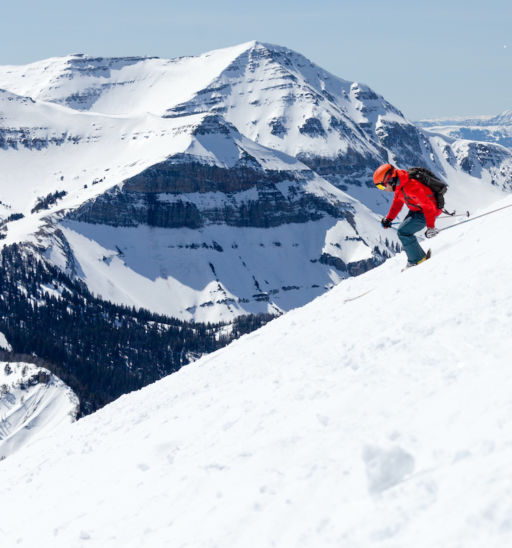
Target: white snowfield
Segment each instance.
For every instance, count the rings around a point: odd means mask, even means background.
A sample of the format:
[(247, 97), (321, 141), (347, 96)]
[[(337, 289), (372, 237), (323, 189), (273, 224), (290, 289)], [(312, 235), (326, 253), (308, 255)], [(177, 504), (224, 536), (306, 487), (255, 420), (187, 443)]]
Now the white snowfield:
[[(229, 346), (140, 391), (125, 396), (97, 412), (0, 462), (1, 546), (53, 547), (294, 548), (300, 547), (401, 548), (503, 548), (512, 544), (512, 371), (510, 367), (512, 312), (510, 233), (512, 229), (512, 207), (446, 231), (429, 242), (434, 254), (430, 261), (402, 273), (404, 254), (357, 278), (350, 278), (304, 307), (292, 311)], [(512, 205), (510, 197), (496, 206)]]
[[(56, 376), (46, 369), (29, 363), (17, 362), (0, 362), (0, 460), (9, 456), (22, 447), (30, 444), (41, 437), (44, 437), (76, 419), (79, 402), (73, 391)], [(0, 342), (4, 334), (0, 334)]]

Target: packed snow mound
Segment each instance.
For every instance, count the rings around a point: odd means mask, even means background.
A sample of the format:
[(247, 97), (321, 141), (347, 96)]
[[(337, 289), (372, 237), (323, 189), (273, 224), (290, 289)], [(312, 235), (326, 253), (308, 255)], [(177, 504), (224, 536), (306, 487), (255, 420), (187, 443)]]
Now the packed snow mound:
[[(75, 420), (78, 412), (78, 399), (74, 392), (58, 378), (46, 369), (29, 363), (15, 362), (0, 362), (0, 460), (10, 455), (21, 448)], [(4, 337), (0, 332), (0, 343)]]
[(405, 257), (398, 256), (366, 274), (343, 281), (335, 289), (223, 349), (138, 392), (131, 394), (0, 463), (0, 497), (10, 503), (4, 506), (0, 540), (4, 546), (86, 546), (103, 548), (124, 546), (227, 547), (243, 546), (431, 548), (435, 546), (474, 548), (502, 548), (512, 543), (512, 426), (512, 376), (509, 359), (512, 324), (511, 254), (507, 252), (512, 224), (512, 207), (443, 232), (431, 242), (433, 257), (423, 265), (401, 272)]

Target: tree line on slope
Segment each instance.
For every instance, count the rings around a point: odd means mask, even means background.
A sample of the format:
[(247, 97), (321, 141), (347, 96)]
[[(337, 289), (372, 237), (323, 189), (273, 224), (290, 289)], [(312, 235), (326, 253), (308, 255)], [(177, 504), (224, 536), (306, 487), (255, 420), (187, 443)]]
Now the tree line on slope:
[(139, 309), (114, 304), (92, 295), (82, 281), (72, 279), (59, 269), (39, 259), (26, 249), (14, 244), (3, 249), (0, 256), (0, 332), (4, 333), (13, 349), (11, 356), (13, 361), (21, 356), (36, 358), (74, 390), (80, 400), (80, 416), (93, 412), (123, 394), (140, 388), (178, 370), (198, 357), (221, 348), (236, 338), (261, 326), (274, 317), (268, 314), (244, 316), (236, 319), (231, 330), (225, 330), (225, 324), (207, 324), (187, 322)]

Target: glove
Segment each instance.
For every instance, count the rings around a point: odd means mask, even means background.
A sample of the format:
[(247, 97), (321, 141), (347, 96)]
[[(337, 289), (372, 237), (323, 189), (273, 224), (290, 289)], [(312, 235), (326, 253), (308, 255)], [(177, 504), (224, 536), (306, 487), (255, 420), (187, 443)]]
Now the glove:
[(392, 220), (391, 220), (387, 218), (382, 218), (381, 221), (381, 225), (385, 228), (390, 228), (392, 224)]
[(440, 231), (436, 228), (428, 228), (425, 233), (425, 237), (428, 238), (432, 238), (436, 236), (439, 232)]

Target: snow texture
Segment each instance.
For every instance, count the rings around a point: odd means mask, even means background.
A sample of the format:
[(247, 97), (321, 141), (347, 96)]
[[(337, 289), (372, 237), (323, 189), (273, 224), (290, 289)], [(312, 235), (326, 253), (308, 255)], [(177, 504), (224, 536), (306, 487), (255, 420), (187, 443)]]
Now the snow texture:
[(74, 421), (78, 411), (78, 399), (74, 392), (59, 379), (46, 369), (28, 363), (14, 362), (0, 362), (0, 459), (5, 458), (21, 448), (60, 429), (64, 425)]
[[(125, 396), (96, 413), (49, 435), (0, 463), (0, 498), (3, 502), (0, 536), (1, 546), (80, 547), (270, 547), (433, 548), (502, 548), (512, 543), (512, 426), (512, 376), (509, 359), (512, 324), (511, 254), (507, 252), (512, 224), (512, 207), (442, 232), (430, 242), (433, 257), (422, 265), (400, 273), (406, 258), (401, 254), (362, 276), (348, 279), (304, 307), (292, 311), (221, 350), (140, 391)], [(496, 206), (512, 205), (510, 197)]]

